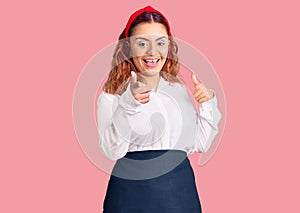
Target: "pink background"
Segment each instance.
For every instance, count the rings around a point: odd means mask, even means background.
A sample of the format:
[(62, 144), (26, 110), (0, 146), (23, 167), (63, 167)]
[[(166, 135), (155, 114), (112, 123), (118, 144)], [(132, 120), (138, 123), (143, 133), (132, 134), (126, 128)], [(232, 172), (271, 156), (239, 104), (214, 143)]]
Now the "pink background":
[(12, 1), (0, 4), (0, 60), (1, 80), (0, 84), (1, 100), (1, 179), (0, 183), (1, 199), (0, 212), (101, 212), (103, 199), (109, 176), (100, 170), (89, 161), (81, 149), (74, 132), (72, 117), (72, 101), (74, 88), (79, 74), (90, 58), (105, 46), (115, 41), (132, 11), (142, 7), (149, 3), (161, 11), (168, 17), (175, 36), (189, 42), (201, 51), (211, 61), (221, 80), (227, 100), (227, 117), (226, 126), (221, 144), (213, 157), (204, 167), (197, 167), (197, 155), (191, 157), (197, 179), (198, 188), (204, 212), (208, 213), (229, 212), (239, 213), (258, 212), (300, 212), (299, 202), (300, 184), (298, 145), (299, 141), (298, 128), (300, 102), (298, 99), (300, 66), (299, 61), (300, 38), (299, 27), (299, 6), (296, 0), (276, 1), (189, 1), (110, 1), (103, 2), (97, 1), (34, 1)]

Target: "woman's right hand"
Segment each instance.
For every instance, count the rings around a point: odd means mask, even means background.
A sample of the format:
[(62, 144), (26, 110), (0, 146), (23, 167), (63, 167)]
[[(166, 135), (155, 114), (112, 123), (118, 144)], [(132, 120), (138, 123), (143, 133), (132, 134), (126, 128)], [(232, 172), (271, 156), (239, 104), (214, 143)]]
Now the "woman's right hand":
[(151, 88), (145, 84), (137, 81), (137, 76), (135, 72), (133, 71), (131, 71), (130, 87), (132, 94), (137, 101), (143, 104), (148, 103), (149, 101)]

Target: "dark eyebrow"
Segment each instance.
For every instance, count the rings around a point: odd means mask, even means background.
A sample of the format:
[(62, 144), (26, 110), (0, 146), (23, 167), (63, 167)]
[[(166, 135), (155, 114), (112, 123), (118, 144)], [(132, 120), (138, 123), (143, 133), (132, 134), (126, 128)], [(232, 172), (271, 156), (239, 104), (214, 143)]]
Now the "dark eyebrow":
[(166, 36), (162, 36), (156, 39), (156, 41), (157, 41), (164, 38), (167, 39), (167, 37)]
[(143, 37), (138, 37), (134, 39), (136, 40), (140, 39), (144, 40), (149, 41), (149, 40)]
[[(142, 37), (139, 37), (135, 38), (135, 40), (140, 39), (144, 40), (149, 41), (149, 39)], [(167, 37), (166, 36), (162, 36), (156, 39), (156, 41), (157, 41), (164, 38), (167, 39)]]

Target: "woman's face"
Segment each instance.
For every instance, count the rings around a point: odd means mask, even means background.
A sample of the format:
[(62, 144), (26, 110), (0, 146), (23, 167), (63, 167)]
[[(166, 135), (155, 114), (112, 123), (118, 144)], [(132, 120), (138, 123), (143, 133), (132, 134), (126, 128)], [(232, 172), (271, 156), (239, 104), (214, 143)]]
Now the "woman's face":
[(165, 26), (159, 23), (151, 22), (153, 23), (140, 23), (134, 27), (130, 39), (131, 54), (133, 58), (133, 61), (136, 67), (140, 72), (147, 71), (151, 71), (160, 72), (163, 66), (166, 61), (168, 53), (168, 49), (169, 43), (167, 30), (166, 30)]

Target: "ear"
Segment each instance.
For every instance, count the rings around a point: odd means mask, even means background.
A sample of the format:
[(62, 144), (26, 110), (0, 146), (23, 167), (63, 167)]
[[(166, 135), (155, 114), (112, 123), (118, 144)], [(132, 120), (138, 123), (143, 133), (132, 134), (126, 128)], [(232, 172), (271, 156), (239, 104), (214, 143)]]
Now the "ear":
[(126, 53), (129, 55), (126, 57), (131, 58), (133, 57), (131, 57), (132, 55), (132, 51), (130, 42), (129, 38), (128, 38), (124, 39), (124, 40), (123, 44), (126, 50)]
[(168, 51), (170, 51), (172, 47), (171, 45), (171, 41), (169, 37), (168, 40)]

